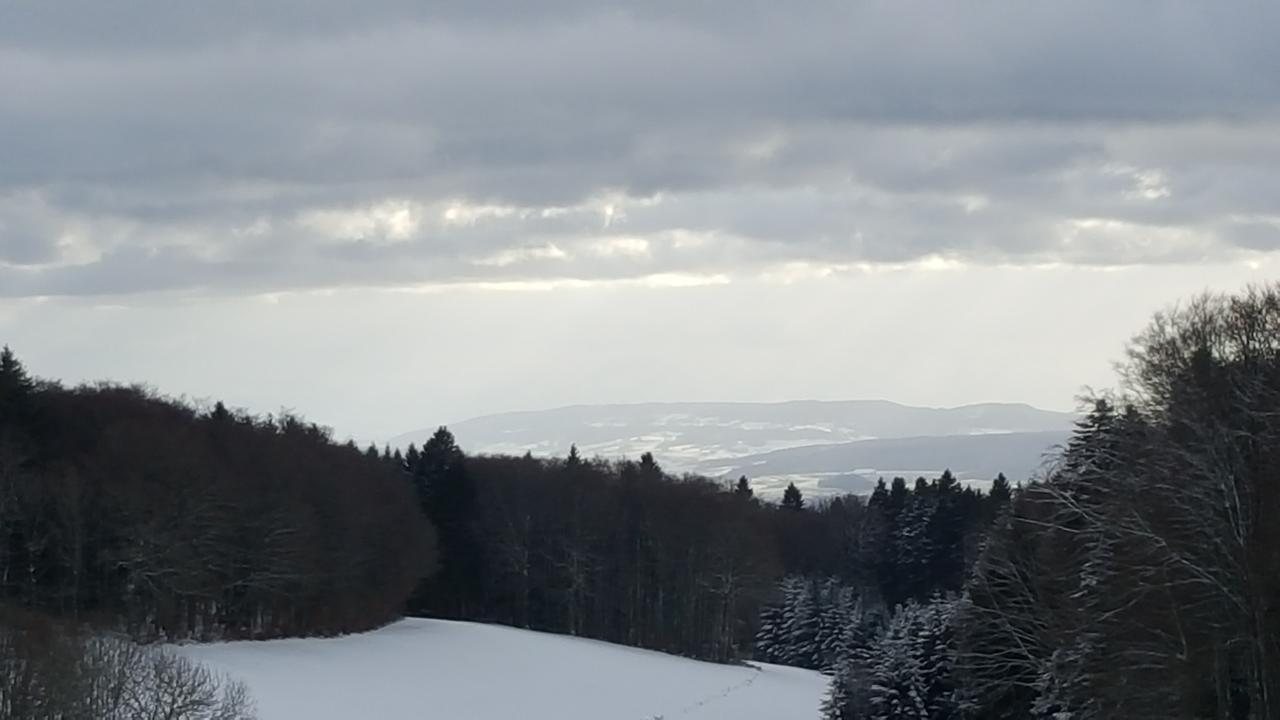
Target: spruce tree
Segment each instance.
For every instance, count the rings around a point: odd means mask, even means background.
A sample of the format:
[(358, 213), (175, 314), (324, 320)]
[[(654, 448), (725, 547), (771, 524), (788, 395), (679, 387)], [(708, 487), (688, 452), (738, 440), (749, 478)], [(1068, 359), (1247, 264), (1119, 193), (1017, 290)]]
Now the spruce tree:
[(414, 443), (410, 443), (404, 455), (404, 469), (411, 474), (417, 474), (418, 464), (420, 460), (420, 454)]
[(816, 669), (819, 664), (818, 634), (819, 616), (813, 584), (805, 580), (797, 578), (791, 585), (787, 605), (787, 615), (783, 624), (786, 648), (783, 658), (785, 663), (792, 666)]
[(868, 501), (868, 507), (882, 509), (886, 507), (889, 501), (889, 492), (888, 487), (883, 477), (880, 477)]
[(413, 610), (455, 617), (465, 617), (479, 596), (483, 570), (480, 541), (476, 536), (476, 520), (477, 501), (474, 487), (466, 468), (465, 457), (448, 428), (441, 426), (423, 446), (412, 473), (414, 485), (425, 512), (437, 528), (442, 559), (439, 572), (422, 586), (413, 603)]
[(771, 602), (766, 604), (761, 608), (754, 645), (754, 658), (760, 662), (775, 663), (781, 662), (778, 654), (779, 646), (782, 635), (783, 609), (778, 602)]
[(870, 709), (864, 716), (876, 720), (891, 720), (905, 718), (924, 720), (950, 720), (961, 716), (953, 674), (952, 626), (955, 601), (949, 598), (935, 598), (927, 603), (907, 602), (898, 609), (868, 657), (872, 661), (865, 681), (868, 689)]
[(844, 654), (844, 635), (850, 622), (848, 601), (849, 589), (842, 585), (837, 578), (828, 578), (823, 582), (817, 595), (817, 610), (819, 618), (816, 643), (818, 659), (818, 668), (824, 671), (833, 671)]
[(894, 477), (891, 483), (886, 508), (887, 514), (890, 520), (891, 524), (896, 522), (898, 516), (905, 507), (911, 495), (911, 491), (908, 487), (905, 478), (901, 477)]
[(641, 455), (639, 469), (641, 477), (647, 480), (653, 480), (662, 477), (662, 471), (651, 452), (646, 452)]
[(230, 412), (226, 406), (222, 401), (217, 401), (214, 406), (209, 415), (210, 419), (217, 423), (226, 423), (230, 421), (232, 417)]
[(987, 494), (987, 503), (989, 507), (989, 511), (993, 517), (1009, 505), (1012, 498), (1012, 488), (1004, 473), (999, 473), (993, 481), (990, 489)]
[(894, 582), (887, 600), (894, 604), (908, 598), (922, 599), (933, 589), (932, 567), (935, 549), (930, 530), (937, 504), (936, 499), (926, 488), (913, 493), (895, 525), (892, 540), (895, 564)]
[(927, 522), (930, 555), (928, 559), (928, 588), (925, 593), (938, 591), (951, 592), (959, 591), (964, 579), (965, 567), (965, 542), (968, 531), (977, 518), (977, 497), (972, 490), (961, 486), (950, 471), (946, 470), (931, 486), (933, 511)]
[(788, 510), (796, 511), (800, 511), (804, 509), (804, 502), (802, 493), (793, 482), (788, 484), (785, 490), (782, 498), (781, 507)]
[(26, 425), (31, 421), (35, 383), (11, 349), (6, 345), (0, 352), (0, 427)]
[(734, 489), (734, 492), (736, 496), (742, 499), (752, 499), (754, 492), (750, 485), (748, 478), (743, 474), (738, 480)]

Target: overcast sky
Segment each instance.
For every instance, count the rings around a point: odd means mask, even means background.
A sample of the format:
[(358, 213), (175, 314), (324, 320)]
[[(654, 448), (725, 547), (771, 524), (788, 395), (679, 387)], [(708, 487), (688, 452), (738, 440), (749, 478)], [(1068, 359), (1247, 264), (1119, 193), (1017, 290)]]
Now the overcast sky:
[(1151, 312), (1186, 294), (1272, 279), (1280, 268), (1280, 5), (1256, 3), (1150, 2), (1007, 3), (699, 0), (592, 3), (563, 0), (337, 2), (333, 0), (102, 3), (13, 2), (0, 6), (0, 334), (38, 374), (71, 381), (112, 378), (269, 412), (286, 406), (364, 441), (487, 412), (584, 402), (883, 398), (928, 405), (1010, 400), (1069, 410), (1082, 387), (1112, 384), (1111, 364)]

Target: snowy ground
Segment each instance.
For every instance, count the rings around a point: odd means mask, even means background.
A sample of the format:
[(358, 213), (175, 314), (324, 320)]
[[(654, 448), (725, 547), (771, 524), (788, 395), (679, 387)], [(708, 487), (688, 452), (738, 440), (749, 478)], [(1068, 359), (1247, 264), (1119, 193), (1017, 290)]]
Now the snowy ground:
[(645, 720), (685, 718), (691, 720), (817, 720), (826, 679), (812, 671), (768, 665), (745, 667), (715, 665), (601, 642), (488, 625), (420, 619), (406, 620), (367, 634), (330, 639), (304, 639), (183, 646), (182, 653), (246, 683), (255, 697), (261, 720), (441, 719), (450, 720)]

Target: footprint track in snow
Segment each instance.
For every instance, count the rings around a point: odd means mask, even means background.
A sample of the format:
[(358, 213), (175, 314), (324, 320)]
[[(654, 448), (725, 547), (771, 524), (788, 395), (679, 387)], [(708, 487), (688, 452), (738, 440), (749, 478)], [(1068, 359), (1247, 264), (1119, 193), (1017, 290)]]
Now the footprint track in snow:
[(729, 686), (714, 694), (680, 708), (673, 713), (663, 713), (646, 717), (644, 720), (665, 720), (670, 717), (683, 717), (710, 704), (727, 697), (733, 693), (751, 686), (760, 675), (762, 669), (754, 665), (747, 666), (752, 670), (751, 674), (742, 681)]

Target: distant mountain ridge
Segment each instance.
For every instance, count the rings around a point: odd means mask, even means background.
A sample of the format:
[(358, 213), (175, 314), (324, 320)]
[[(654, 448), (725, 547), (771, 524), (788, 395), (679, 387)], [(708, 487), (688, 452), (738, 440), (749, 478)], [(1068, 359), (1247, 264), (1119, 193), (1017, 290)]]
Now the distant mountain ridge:
[(733, 459), (732, 464), (710, 459), (697, 467), (697, 471), (712, 477), (745, 475), (768, 482), (767, 489), (776, 490), (790, 481), (821, 494), (869, 492), (878, 478), (932, 476), (949, 469), (959, 478), (983, 485), (1001, 472), (1014, 482), (1026, 481), (1040, 472), (1071, 436), (1068, 430), (874, 439), (849, 443), (792, 448)]
[[(448, 425), (463, 448), (474, 453), (564, 455), (573, 443), (586, 456), (633, 457), (649, 451), (668, 469), (718, 475), (749, 474), (767, 495), (783, 476), (817, 493), (865, 490), (866, 479), (889, 471), (938, 472), (947, 467), (965, 478), (988, 480), (999, 470), (1018, 480), (1040, 465), (1045, 451), (1064, 441), (1077, 416), (1016, 403), (984, 403), (945, 408), (918, 407), (882, 400), (821, 401), (805, 400), (769, 403), (735, 402), (674, 402), (569, 406), (546, 410), (508, 412), (482, 416)], [(433, 430), (427, 428), (392, 439), (394, 445), (420, 444)]]

